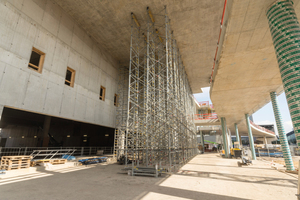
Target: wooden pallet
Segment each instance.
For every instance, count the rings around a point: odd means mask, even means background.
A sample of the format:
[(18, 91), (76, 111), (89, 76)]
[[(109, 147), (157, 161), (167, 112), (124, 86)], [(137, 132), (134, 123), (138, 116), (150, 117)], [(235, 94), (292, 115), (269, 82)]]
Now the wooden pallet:
[(25, 168), (29, 168), (30, 166), (30, 160), (21, 160), (17, 161), (9, 160), (1, 160), (1, 169), (6, 170), (21, 169)]
[(29, 166), (31, 165), (25, 166), (19, 166), (21, 165), (17, 166), (2, 166), (1, 164), (0, 168), (1, 170), (5, 170), (9, 171), (10, 170), (23, 169), (31, 167)]
[(1, 158), (0, 165), (0, 169), (3, 170), (9, 170), (20, 169), (29, 168), (30, 166), (30, 161), (32, 158), (31, 156), (27, 156), (23, 155), (25, 156), (2, 156)]
[(46, 160), (39, 160), (31, 161), (31, 166), (35, 166), (42, 163), (50, 163), (54, 165), (57, 164), (65, 164), (67, 160), (68, 159), (50, 159), (52, 160), (48, 159), (44, 159)]
[(49, 162), (52, 164), (65, 164), (67, 160), (68, 159), (54, 159)]
[(27, 160), (1, 160), (1, 165), (26, 165), (30, 164), (30, 160), (29, 159)]
[(31, 161), (32, 157), (33, 156), (27, 156), (23, 155), (25, 156), (3, 156), (2, 155), (1, 160), (25, 160), (30, 159)]

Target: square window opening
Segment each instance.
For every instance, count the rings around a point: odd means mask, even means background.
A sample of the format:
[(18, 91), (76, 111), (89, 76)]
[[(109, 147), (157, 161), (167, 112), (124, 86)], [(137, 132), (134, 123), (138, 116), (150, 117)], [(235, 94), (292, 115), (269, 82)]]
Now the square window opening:
[(118, 106), (118, 95), (116, 93), (114, 96), (114, 106)]
[(29, 68), (33, 70), (38, 71), (40, 74), (42, 71), (45, 55), (46, 54), (41, 51), (33, 47), (32, 50), (30, 58), (28, 65)]
[(71, 68), (67, 67), (66, 75), (65, 80), (65, 84), (71, 87), (74, 87), (75, 75), (75, 70), (74, 70)]
[(100, 88), (100, 92), (99, 99), (103, 101), (105, 101), (105, 92), (106, 88), (102, 86)]

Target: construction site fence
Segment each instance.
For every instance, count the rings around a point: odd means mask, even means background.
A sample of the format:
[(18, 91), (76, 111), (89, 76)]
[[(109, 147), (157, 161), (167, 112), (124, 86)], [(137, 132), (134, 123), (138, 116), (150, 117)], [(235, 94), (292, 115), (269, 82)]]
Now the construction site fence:
[(96, 155), (101, 149), (103, 152), (103, 154), (113, 154), (113, 147), (0, 147), (0, 156), (14, 156), (25, 155), (29, 155), (35, 150), (49, 150), (68, 149), (75, 149), (73, 156), (87, 156)]
[[(268, 144), (267, 147), (263, 148), (255, 148), (255, 150), (256, 156), (261, 157), (283, 157), (282, 148), (281, 150), (281, 145), (277, 144)], [(292, 156), (300, 156), (300, 149), (295, 145), (289, 145), (289, 148)], [(242, 149), (245, 151), (243, 152), (247, 154), (248, 149), (250, 152), (250, 147), (245, 147), (245, 145)]]

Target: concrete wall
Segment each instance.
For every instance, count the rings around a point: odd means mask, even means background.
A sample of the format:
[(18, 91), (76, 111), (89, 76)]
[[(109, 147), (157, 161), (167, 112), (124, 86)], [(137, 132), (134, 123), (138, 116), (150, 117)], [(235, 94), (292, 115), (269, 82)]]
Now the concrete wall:
[[(109, 55), (101, 49), (101, 45), (98, 44), (85, 32), (57, 5), (50, 0), (0, 0), (0, 105), (48, 115), (111, 127), (115, 127), (115, 114), (116, 108), (113, 101), (117, 89), (118, 63)], [(33, 70), (28, 68), (28, 64), (32, 47), (34, 47), (42, 51), (46, 54), (42, 72), (41, 74)], [(64, 84), (67, 65), (76, 71), (75, 82), (74, 88), (68, 86)], [(100, 85), (106, 86), (106, 96), (105, 101), (99, 100)]]

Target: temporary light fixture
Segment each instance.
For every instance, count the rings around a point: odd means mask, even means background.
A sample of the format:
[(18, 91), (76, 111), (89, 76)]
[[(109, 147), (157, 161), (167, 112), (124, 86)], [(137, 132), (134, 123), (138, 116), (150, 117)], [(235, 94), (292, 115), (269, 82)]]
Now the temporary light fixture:
[(135, 22), (138, 28), (139, 26), (140, 28), (140, 25), (138, 21), (137, 20), (136, 15), (135, 17), (134, 13), (131, 13), (132, 18)]
[(67, 137), (70, 137), (70, 135), (67, 135)]
[(21, 137), (24, 138), (24, 136)]
[(87, 135), (83, 135), (83, 137), (87, 137)]
[(106, 137), (110, 136), (108, 135), (110, 134), (105, 134)]
[(151, 12), (149, 7), (147, 7), (147, 9), (149, 16), (150, 17), (152, 22), (154, 23), (155, 21), (153, 16)]
[(37, 138), (37, 136), (34, 136), (34, 138)]
[(83, 142), (87, 142), (87, 140), (83, 140)]

